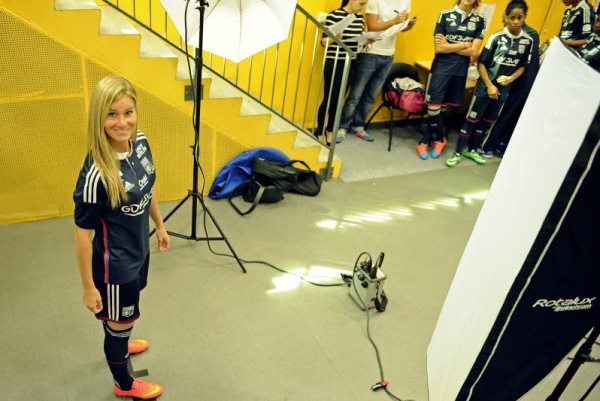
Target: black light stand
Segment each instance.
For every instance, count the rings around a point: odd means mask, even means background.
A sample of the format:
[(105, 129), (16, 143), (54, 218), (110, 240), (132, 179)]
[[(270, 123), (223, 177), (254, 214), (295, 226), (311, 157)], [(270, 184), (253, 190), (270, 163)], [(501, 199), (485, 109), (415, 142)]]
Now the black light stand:
[[(545, 401), (559, 401), (559, 399), (581, 365), (586, 362), (599, 362), (600, 360), (591, 357), (592, 348), (600, 333), (600, 323), (597, 323), (594, 327), (588, 338), (586, 340), (577, 351), (571, 363), (553, 391)], [(589, 390), (586, 394), (583, 399), (589, 394)], [(596, 381), (593, 385), (594, 385), (598, 382)]]
[[(195, 59), (195, 83), (194, 125), (195, 137), (192, 153), (194, 158), (193, 163), (193, 188), (166, 216), (163, 220), (166, 222), (188, 199), (192, 198), (192, 208), (191, 235), (186, 235), (168, 231), (170, 235), (180, 238), (197, 241), (225, 241), (235, 259), (244, 273), (246, 273), (246, 269), (214, 217), (204, 202), (203, 194), (198, 191), (198, 179), (200, 136), (200, 114), (202, 95), (202, 84), (201, 82), (203, 62), (202, 54), (203, 48), (203, 42), (204, 20), (205, 9), (208, 5), (207, 0), (196, 0), (200, 2), (197, 8), (200, 12), (199, 31), (199, 41)], [(219, 237), (199, 237), (196, 235), (197, 223), (197, 208), (201, 206), (204, 211), (210, 218), (221, 236)], [(154, 233), (154, 229), (150, 234)]]

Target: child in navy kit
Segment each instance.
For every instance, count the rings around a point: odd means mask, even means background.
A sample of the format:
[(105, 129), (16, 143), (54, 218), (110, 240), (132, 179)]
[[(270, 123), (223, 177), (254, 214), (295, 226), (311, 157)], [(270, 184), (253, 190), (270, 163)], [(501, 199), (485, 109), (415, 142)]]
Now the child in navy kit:
[(462, 104), (470, 59), (478, 54), (482, 43), (486, 25), (485, 17), (473, 11), (479, 6), (479, 0), (457, 0), (455, 7), (441, 12), (436, 25), (434, 35), (435, 56), (429, 77), (426, 92), (427, 112), (429, 117), (426, 131), (422, 136), (417, 146), (417, 155), (424, 160), (429, 157), (428, 146), (433, 138), (433, 146), (431, 154), (432, 158), (438, 158), (447, 144), (447, 140), (442, 134), (442, 113), (447, 106), (458, 106)]
[(523, 31), (530, 36), (533, 40), (531, 59), (523, 75), (517, 80), (511, 84), (509, 94), (497, 123), (493, 127), (484, 143), (483, 148), (478, 150), (485, 158), (490, 158), (497, 154), (501, 156), (506, 150), (537, 75), (540, 65), (539, 35), (537, 31), (525, 23), (522, 27)]
[(595, 18), (595, 14), (592, 6), (585, 0), (562, 0), (563, 4), (570, 7), (565, 10), (559, 35), (560, 38), (569, 46), (576, 49), (584, 45), (587, 39), (593, 33), (592, 25)]
[(577, 52), (584, 62), (585, 62), (593, 68), (600, 71), (600, 14), (596, 16), (594, 27), (594, 33), (588, 38), (586, 42), (582, 47), (577, 50)]
[[(316, 135), (320, 142), (330, 146), (333, 135), (333, 128), (339, 97), (345, 94), (340, 92), (343, 71), (346, 63), (351, 63), (351, 60), (346, 58), (347, 51), (333, 42), (328, 44), (326, 51), (326, 57), (323, 74), (324, 80), (324, 96), (318, 111), (318, 121)], [(346, 45), (353, 51), (357, 52), (359, 47), (356, 38), (362, 35), (365, 25), (364, 17), (360, 14), (368, 0), (344, 0), (340, 8), (329, 13), (326, 18), (325, 23), (325, 27), (330, 27), (335, 24), (338, 23), (351, 14), (355, 14), (356, 17), (350, 25), (344, 29), (339, 38)], [(324, 33), (321, 41), (322, 45), (326, 45), (326, 38)]]
[(148, 343), (143, 340), (128, 341), (134, 324), (140, 315), (139, 306), (140, 291), (146, 286), (149, 263), (149, 216), (155, 223), (159, 251), (167, 251), (170, 241), (157, 202), (153, 194), (156, 176), (149, 144), (144, 134), (137, 131), (137, 96), (135, 90), (125, 78), (114, 75), (103, 78), (97, 85), (90, 100), (88, 123), (88, 152), (79, 175), (73, 196), (75, 204), (75, 241), (77, 258), (83, 289), (83, 304), (103, 323), (104, 337), (104, 353), (114, 381), (113, 392), (119, 396), (149, 399), (158, 397), (164, 390), (160, 385), (135, 379), (128, 373), (127, 364), (129, 355), (148, 349)]
[(485, 159), (476, 150), (482, 136), (496, 121), (501, 112), (504, 103), (507, 98), (510, 84), (522, 75), (530, 59), (533, 39), (521, 29), (528, 10), (527, 4), (522, 0), (513, 0), (507, 6), (504, 14), (506, 25), (504, 29), (492, 35), (487, 42), (478, 60), (478, 69), (480, 77), (475, 89), (473, 98), (464, 123), (460, 131), (456, 151), (446, 162), (447, 167), (452, 167), (459, 163), (463, 156), (468, 158), (479, 164), (485, 164)]

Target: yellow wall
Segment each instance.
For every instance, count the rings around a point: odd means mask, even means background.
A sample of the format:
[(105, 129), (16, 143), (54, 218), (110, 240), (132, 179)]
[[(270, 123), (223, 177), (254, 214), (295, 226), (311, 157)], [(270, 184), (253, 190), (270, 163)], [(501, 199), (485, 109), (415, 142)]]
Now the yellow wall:
[[(316, 104), (319, 98), (320, 69), (323, 56), (322, 46), (317, 46), (311, 76), (312, 49), (316, 31), (311, 23), (305, 24), (305, 18), (297, 14), (293, 31), (292, 53), (290, 58), (290, 39), (281, 43), (278, 49), (272, 48), (238, 64), (232, 63), (215, 56), (211, 58), (207, 52), (204, 56), (204, 62), (223, 75), (235, 82), (242, 88), (299, 124), (309, 127), (313, 125)], [(440, 11), (452, 7), (457, 3), (453, 0), (413, 0), (411, 14), (418, 17), (418, 22), (412, 30), (398, 36), (395, 60), (413, 64), (418, 60), (431, 60), (434, 56), (432, 37), (436, 21)], [(560, 0), (531, 0), (528, 23), (541, 32), (542, 39), (546, 39), (558, 32), (564, 7)], [(327, 13), (339, 7), (341, 0), (298, 0), (299, 4), (315, 17), (322, 13)], [(510, 0), (484, 1), (483, 4), (496, 4), (496, 9), (492, 20), (488, 22), (487, 36), (502, 28), (501, 15)], [(158, 0), (153, 0), (152, 27), (160, 33), (164, 32), (164, 13)], [(135, 13), (138, 19), (146, 21), (149, 15), (148, 3), (137, 1)], [(167, 30), (169, 38), (175, 43), (179, 43), (178, 35), (173, 25), (169, 23)], [(120, 0), (118, 6), (133, 14), (133, 0)], [(374, 121), (382, 121), (388, 118), (385, 111)], [(303, 47), (305, 52), (302, 63), (298, 62), (300, 52)]]
[[(456, 4), (455, 0), (413, 0), (411, 14), (418, 17), (418, 22), (412, 30), (398, 35), (395, 60), (409, 63), (413, 63), (417, 60), (433, 59), (433, 43), (432, 38), (435, 25), (439, 12)], [(547, 37), (550, 37), (558, 33), (564, 7), (560, 0), (529, 0), (530, 9), (527, 18), (527, 23)], [(299, 4), (314, 15), (323, 12), (328, 12), (340, 6), (341, 0), (300, 0)], [(486, 38), (490, 34), (502, 28), (501, 15), (510, 0), (499, 0), (497, 1), (483, 1), (483, 4), (495, 4), (496, 8), (492, 21), (488, 21), (488, 28)], [(550, 11), (546, 24), (542, 27), (549, 7)]]
[[(440, 11), (452, 7), (457, 3), (453, 0), (412, 0), (412, 6), (411, 15), (418, 17), (417, 23), (411, 31), (398, 34), (395, 60), (413, 64), (418, 60), (433, 60), (434, 53), (432, 37), (436, 22)], [(528, 2), (530, 9), (527, 18), (527, 23), (540, 32), (542, 41), (558, 34), (563, 12), (565, 8), (560, 0), (531, 0)], [(315, 16), (319, 13), (328, 12), (337, 8), (341, 4), (341, 0), (299, 0), (299, 4)], [(488, 22), (488, 27), (486, 37), (502, 28), (502, 14), (510, 0), (500, 0), (496, 1), (483, 1), (482, 4), (495, 4), (496, 8), (492, 20)], [(386, 121), (388, 117), (385, 111), (380, 113), (374, 121)]]

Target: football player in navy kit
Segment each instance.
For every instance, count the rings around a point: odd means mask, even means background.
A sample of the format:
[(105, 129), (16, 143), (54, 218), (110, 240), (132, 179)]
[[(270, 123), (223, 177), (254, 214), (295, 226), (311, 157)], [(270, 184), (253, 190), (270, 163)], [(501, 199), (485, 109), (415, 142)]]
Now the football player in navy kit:
[(475, 89), (473, 98), (464, 123), (460, 131), (456, 151), (446, 162), (448, 167), (452, 167), (459, 163), (463, 156), (468, 158), (479, 164), (485, 164), (485, 159), (476, 150), (482, 136), (496, 121), (501, 112), (504, 103), (507, 98), (510, 84), (522, 75), (530, 59), (533, 39), (522, 30), (528, 8), (527, 4), (522, 0), (513, 0), (506, 6), (505, 15), (506, 27), (489, 38), (478, 60), (478, 70), (480, 74), (480, 78)]
[(447, 143), (447, 139), (442, 134), (442, 113), (444, 108), (448, 106), (458, 106), (462, 103), (470, 60), (477, 55), (482, 43), (486, 25), (485, 17), (473, 11), (479, 6), (479, 0), (458, 0), (455, 7), (441, 12), (435, 28), (434, 37), (435, 56), (429, 77), (426, 92), (427, 111), (429, 116), (426, 132), (422, 136), (417, 146), (417, 153), (421, 159), (425, 160), (429, 157), (428, 149), (429, 143), (434, 140), (431, 156), (435, 159), (439, 157)]
[(562, 0), (563, 4), (570, 7), (565, 10), (560, 31), (559, 36), (567, 45), (573, 48), (578, 48), (584, 45), (587, 39), (592, 33), (592, 25), (595, 17), (593, 7), (585, 0)]
[(122, 77), (113, 75), (103, 78), (95, 88), (90, 101), (88, 123), (88, 153), (81, 169), (74, 194), (76, 231), (75, 236), (76, 253), (83, 287), (83, 304), (102, 321), (105, 335), (104, 352), (115, 383), (113, 390), (116, 395), (146, 399), (158, 397), (164, 390), (160, 385), (135, 379), (128, 373), (127, 362), (130, 354), (141, 352), (148, 348), (148, 343), (143, 340), (129, 341), (134, 322), (139, 316), (139, 292), (146, 286), (149, 262), (149, 216), (153, 219), (156, 229), (159, 252), (169, 249), (170, 240), (154, 195), (155, 172), (150, 147), (144, 134), (137, 131), (137, 95), (130, 83)]
[(600, 14), (596, 16), (594, 27), (594, 33), (588, 38), (586, 42), (582, 47), (577, 50), (577, 52), (582, 59), (589, 65), (599, 71), (600, 71)]

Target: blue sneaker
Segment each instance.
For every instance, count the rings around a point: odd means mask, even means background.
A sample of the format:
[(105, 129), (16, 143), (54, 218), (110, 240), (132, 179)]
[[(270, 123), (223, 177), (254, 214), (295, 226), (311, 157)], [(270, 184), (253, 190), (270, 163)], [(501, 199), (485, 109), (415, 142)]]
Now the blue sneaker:
[(428, 159), (429, 154), (428, 153), (428, 145), (419, 143), (417, 146), (417, 153), (420, 159), (424, 160)]
[(494, 152), (490, 150), (484, 150), (482, 156), (485, 158), (492, 158), (494, 156)]
[(354, 132), (357, 137), (366, 141), (372, 142), (373, 140), (374, 142), (374, 138), (369, 135), (366, 131), (362, 130), (358, 131), (356, 131)]

